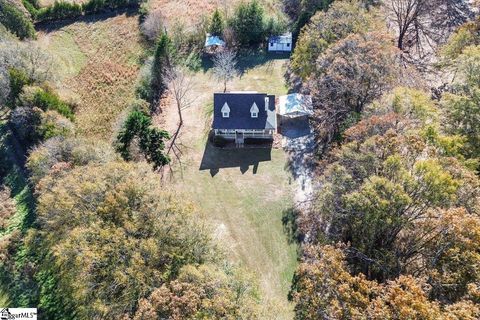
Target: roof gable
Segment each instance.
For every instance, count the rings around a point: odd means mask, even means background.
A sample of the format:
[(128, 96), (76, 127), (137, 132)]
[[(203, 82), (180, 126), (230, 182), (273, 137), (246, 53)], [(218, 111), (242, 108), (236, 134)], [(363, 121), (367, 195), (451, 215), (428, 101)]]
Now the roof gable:
[[(212, 126), (215, 129), (276, 129), (275, 97), (262, 93), (214, 93), (214, 118)], [(222, 109), (226, 104), (230, 110), (230, 114), (228, 118), (224, 118), (222, 115)], [(251, 117), (252, 112), (258, 113), (257, 117), (253, 118)], [(265, 108), (265, 102), (268, 101), (269, 105)]]

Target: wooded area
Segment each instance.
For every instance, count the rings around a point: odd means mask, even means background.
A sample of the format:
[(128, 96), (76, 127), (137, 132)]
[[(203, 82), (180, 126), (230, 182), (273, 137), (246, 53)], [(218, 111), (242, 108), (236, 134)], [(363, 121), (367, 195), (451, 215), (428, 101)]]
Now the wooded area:
[[(46, 4), (33, 0), (0, 0), (0, 303), (10, 307), (37, 307), (43, 319), (480, 319), (480, 2), (461, 0), (332, 0), (224, 1), (224, 5), (197, 2), (198, 20), (179, 10), (172, 20), (162, 0), (132, 1), (89, 0)], [(213, 90), (219, 92), (239, 89), (311, 95), (314, 113), (308, 120), (312, 137), (311, 167), (296, 166), (290, 149), (246, 151), (210, 144), (209, 137)], [(289, 31), (293, 32), (294, 49), (288, 58), (265, 53), (269, 38)], [(218, 36), (226, 45), (211, 51), (205, 50), (205, 35)], [(302, 201), (293, 196), (300, 175), (309, 177), (311, 192), (302, 185)], [(207, 162), (225, 162), (201, 176), (202, 166)], [(240, 167), (218, 179), (218, 170)], [(262, 167), (255, 179), (260, 161), (273, 162)], [(253, 163), (252, 176), (245, 174)]]

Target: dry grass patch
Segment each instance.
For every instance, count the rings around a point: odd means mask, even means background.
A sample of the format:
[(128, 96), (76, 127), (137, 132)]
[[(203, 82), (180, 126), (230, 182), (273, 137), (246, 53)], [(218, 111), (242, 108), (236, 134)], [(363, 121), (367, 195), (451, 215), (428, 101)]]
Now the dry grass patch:
[[(228, 16), (232, 15), (236, 5), (243, 0), (150, 0), (149, 3), (152, 10), (160, 10), (165, 18), (167, 25), (171, 25), (174, 23), (180, 22), (190, 27), (195, 25), (202, 21), (205, 16), (210, 17), (215, 8), (219, 8), (221, 11), (226, 12)], [(280, 1), (276, 0), (260, 0), (268, 12), (278, 14), (282, 12)]]
[(38, 42), (58, 58), (59, 89), (64, 98), (72, 98), (78, 101), (79, 107), (76, 113), (76, 122), (80, 133), (86, 136), (110, 140), (113, 126), (121, 112), (128, 107), (129, 103), (134, 96), (134, 90), (139, 67), (139, 60), (142, 54), (141, 40), (138, 28), (138, 17), (123, 15), (106, 18), (102, 20), (95, 21), (88, 18), (48, 33), (40, 33)]

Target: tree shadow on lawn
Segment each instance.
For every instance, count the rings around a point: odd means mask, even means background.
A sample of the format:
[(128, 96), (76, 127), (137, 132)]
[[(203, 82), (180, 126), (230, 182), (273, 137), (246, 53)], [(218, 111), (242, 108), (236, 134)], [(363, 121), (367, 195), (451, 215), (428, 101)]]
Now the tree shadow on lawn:
[(82, 16), (60, 20), (52, 21), (45, 21), (39, 22), (35, 24), (35, 29), (38, 31), (42, 31), (48, 33), (58, 30), (62, 28), (78, 22), (83, 22), (88, 24), (92, 24), (100, 21), (124, 14), (128, 17), (138, 15), (138, 8), (130, 7), (132, 8), (122, 8), (114, 10), (109, 10), (105, 12), (88, 14)]
[[(289, 53), (274, 53), (266, 52), (264, 49), (254, 50), (249, 49), (238, 52), (237, 57), (237, 68), (239, 72), (240, 77), (244, 75), (247, 71), (261, 65), (270, 64), (277, 60), (289, 59), (290, 55)], [(203, 72), (207, 72), (209, 69), (213, 68), (213, 55), (203, 55), (201, 61), (201, 68)]]
[(271, 161), (271, 147), (239, 148), (222, 148), (216, 147), (209, 141), (207, 141), (200, 166), (199, 171), (208, 170), (213, 178), (222, 168), (233, 168), (238, 167), (243, 175), (245, 173), (249, 170), (249, 166), (253, 166), (252, 171), (253, 175), (257, 173), (259, 164), (261, 162)]
[(298, 224), (298, 219), (301, 213), (297, 208), (293, 207), (289, 207), (282, 212), (282, 222), (284, 231), (287, 237), (288, 243), (290, 244), (294, 243), (295, 244), (300, 244), (304, 239), (304, 235), (300, 232)]

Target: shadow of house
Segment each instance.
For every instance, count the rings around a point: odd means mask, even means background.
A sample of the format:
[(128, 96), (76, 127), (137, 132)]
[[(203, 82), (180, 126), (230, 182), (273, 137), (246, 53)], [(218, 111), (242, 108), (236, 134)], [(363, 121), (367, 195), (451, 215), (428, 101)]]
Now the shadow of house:
[(253, 174), (257, 174), (258, 167), (260, 162), (271, 161), (271, 147), (247, 148), (221, 148), (215, 147), (209, 140), (205, 147), (205, 148), (199, 170), (201, 171), (205, 170), (209, 170), (212, 177), (216, 175), (222, 168), (234, 168), (238, 167), (243, 174), (249, 170), (250, 166), (253, 166), (252, 170)]

